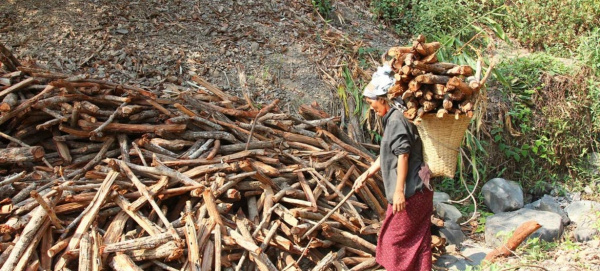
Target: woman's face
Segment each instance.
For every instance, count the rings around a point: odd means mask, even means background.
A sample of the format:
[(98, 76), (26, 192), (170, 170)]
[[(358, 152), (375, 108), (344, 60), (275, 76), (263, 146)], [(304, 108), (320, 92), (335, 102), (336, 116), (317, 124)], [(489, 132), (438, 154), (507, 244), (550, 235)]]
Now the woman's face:
[(370, 107), (378, 116), (383, 117), (389, 111), (390, 107), (386, 100), (381, 98), (373, 99), (369, 98), (365, 98), (366, 102), (370, 105)]

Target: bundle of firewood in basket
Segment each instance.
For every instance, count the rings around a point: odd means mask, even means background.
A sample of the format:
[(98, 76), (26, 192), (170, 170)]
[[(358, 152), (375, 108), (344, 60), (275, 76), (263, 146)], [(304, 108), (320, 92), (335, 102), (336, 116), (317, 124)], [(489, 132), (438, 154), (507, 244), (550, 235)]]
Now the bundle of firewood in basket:
[(462, 113), (472, 118), (475, 98), (485, 80), (480, 81), (480, 66), (476, 72), (469, 66), (450, 63), (438, 62), (437, 53), (441, 45), (438, 41), (426, 43), (425, 36), (421, 35), (413, 42), (413, 46), (401, 47), (392, 47), (386, 53), (390, 60), (384, 55), (382, 60), (390, 64), (395, 74), (396, 83), (389, 91), (389, 98), (401, 97), (407, 108), (404, 113), (407, 118), (413, 120), (427, 113), (435, 113), (440, 118), (447, 114), (453, 114), (458, 117)]

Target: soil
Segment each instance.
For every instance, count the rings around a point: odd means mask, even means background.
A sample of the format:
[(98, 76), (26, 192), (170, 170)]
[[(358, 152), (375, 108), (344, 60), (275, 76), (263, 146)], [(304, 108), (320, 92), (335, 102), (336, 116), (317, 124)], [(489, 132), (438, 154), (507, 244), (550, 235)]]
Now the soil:
[[(293, 111), (301, 104), (316, 101), (327, 111), (336, 114), (336, 89), (342, 81), (339, 72), (350, 61), (355, 61), (358, 48), (370, 48), (374, 51), (382, 51), (401, 42), (397, 36), (373, 22), (367, 5), (369, 1), (334, 1), (332, 19), (326, 20), (316, 13), (310, 1), (286, 1), (278, 0), (256, 1), (233, 1), (199, 0), (195, 1), (161, 0), (117, 1), (97, 0), (9, 0), (0, 2), (0, 41), (8, 46), (18, 58), (56, 72), (85, 75), (93, 78), (106, 79), (119, 83), (127, 83), (166, 93), (184, 88), (195, 88), (190, 78), (197, 74), (225, 91), (242, 97), (245, 90), (255, 103), (267, 103), (277, 98), (281, 99), (280, 107)], [(370, 55), (368, 65), (375, 67), (378, 56)], [(247, 79), (243, 89), (238, 78), (242, 72)], [(366, 73), (360, 70), (359, 76)]]

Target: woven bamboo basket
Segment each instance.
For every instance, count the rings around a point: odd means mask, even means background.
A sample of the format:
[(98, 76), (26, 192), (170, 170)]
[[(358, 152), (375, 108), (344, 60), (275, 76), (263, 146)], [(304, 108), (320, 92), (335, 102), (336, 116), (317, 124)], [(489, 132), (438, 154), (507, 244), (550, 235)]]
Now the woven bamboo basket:
[(450, 178), (454, 177), (456, 169), (457, 160), (463, 138), (470, 122), (470, 118), (465, 115), (461, 115), (457, 120), (454, 115), (446, 115), (442, 118), (437, 118), (436, 114), (424, 114), (421, 118), (421, 122), (416, 124), (417, 128), (422, 139), (423, 145), (424, 160), (428, 165), (432, 172), (432, 177), (446, 176)]

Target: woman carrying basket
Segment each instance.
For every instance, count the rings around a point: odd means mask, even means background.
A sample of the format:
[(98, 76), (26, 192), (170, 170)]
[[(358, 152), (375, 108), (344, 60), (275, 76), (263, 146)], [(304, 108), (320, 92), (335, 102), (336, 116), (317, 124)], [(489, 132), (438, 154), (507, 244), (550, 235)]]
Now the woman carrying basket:
[(356, 180), (353, 190), (357, 191), (364, 186), (365, 180), (381, 170), (388, 204), (385, 219), (382, 223), (378, 239), (376, 254), (376, 261), (387, 270), (431, 270), (432, 263), (430, 222), (433, 206), (432, 207), (433, 192), (429, 182), (431, 172), (423, 160), (421, 139), (416, 127), (404, 117), (401, 106), (397, 101), (390, 101), (387, 97), (387, 91), (394, 83), (391, 67), (385, 65), (378, 68), (371, 81), (364, 90), (363, 95), (373, 111), (383, 119), (384, 133), (381, 142), (380, 154), (376, 161)]

